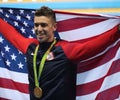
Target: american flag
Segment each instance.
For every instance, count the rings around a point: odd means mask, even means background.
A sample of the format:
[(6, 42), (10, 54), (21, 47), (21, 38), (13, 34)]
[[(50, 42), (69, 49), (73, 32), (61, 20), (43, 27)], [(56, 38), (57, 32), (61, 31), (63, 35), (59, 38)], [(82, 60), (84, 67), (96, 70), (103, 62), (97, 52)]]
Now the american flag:
[[(85, 59), (79, 62), (77, 69), (76, 78), (77, 78), (76, 83), (76, 100), (120, 100), (120, 39), (119, 39), (114, 42), (114, 43), (98, 54), (88, 59)], [(25, 56), (22, 52), (18, 50), (10, 43), (0, 34), (0, 88), (0, 100), (12, 99), (13, 100), (29, 100), (29, 92), (28, 87), (29, 85), (27, 69), (26, 57)], [(58, 29), (55, 35), (57, 38), (71, 42), (75, 41), (78, 42), (83, 43), (95, 38), (102, 34), (105, 34), (107, 31), (112, 30), (120, 24), (120, 19), (118, 16), (94, 14), (81, 14), (56, 11), (57, 20), (58, 24)], [(0, 8), (0, 17), (6, 21), (14, 27), (20, 33), (24, 36), (30, 38), (35, 38), (33, 27), (34, 11), (36, 10), (32, 9), (28, 9), (6, 8)], [(25, 44), (20, 44), (23, 45)]]

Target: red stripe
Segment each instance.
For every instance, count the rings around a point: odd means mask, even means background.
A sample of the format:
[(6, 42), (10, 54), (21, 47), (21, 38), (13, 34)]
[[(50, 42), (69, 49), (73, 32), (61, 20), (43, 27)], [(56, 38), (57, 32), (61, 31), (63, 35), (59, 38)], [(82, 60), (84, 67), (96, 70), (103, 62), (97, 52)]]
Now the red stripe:
[(120, 94), (120, 85), (113, 87), (102, 92), (98, 94), (98, 95), (95, 100), (114, 100), (118, 98)]
[(107, 74), (108, 75), (114, 74), (115, 73), (119, 71), (120, 71), (120, 59), (117, 59), (117, 60), (113, 62)]
[[(101, 85), (102, 85), (105, 78), (106, 77), (120, 71), (120, 66), (119, 68), (120, 63), (120, 59), (117, 59), (119, 60), (114, 61), (111, 66), (111, 68), (110, 68), (108, 73), (107, 73), (105, 77), (104, 75), (104, 77), (99, 79), (85, 84), (77, 85), (76, 90), (77, 88), (76, 94), (77, 96), (86, 95), (94, 92), (100, 89)], [(113, 69), (114, 67), (114, 71)], [(106, 100), (108, 100), (107, 98)]]
[(10, 99), (1, 98), (0, 96), (0, 100), (8, 100)]
[(97, 67), (108, 62), (109, 61), (113, 58), (115, 57), (116, 53), (120, 46), (120, 40), (117, 44), (104, 54), (95, 58), (84, 62), (80, 62), (77, 68), (77, 73), (79, 73), (87, 71)]
[(101, 86), (104, 79), (105, 78), (101, 78), (101, 79), (91, 82), (85, 84), (79, 85), (76, 87), (77, 92), (76, 90), (76, 96), (80, 96), (92, 93), (98, 90)]
[(107, 20), (105, 19), (100, 19), (96, 18), (98, 19), (93, 18), (95, 19), (91, 18), (83, 18), (75, 17), (77, 18), (72, 18), (67, 20), (59, 21), (57, 27), (58, 25), (58, 29), (56, 29), (60, 32), (68, 31), (69, 30), (73, 30), (84, 27), (94, 24), (95, 24), (99, 22)]
[(29, 93), (28, 86), (30, 85), (27, 84), (19, 83), (9, 79), (1, 78), (0, 79), (0, 87), (4, 88), (11, 89), (19, 91), (23, 93), (27, 93), (28, 94)]

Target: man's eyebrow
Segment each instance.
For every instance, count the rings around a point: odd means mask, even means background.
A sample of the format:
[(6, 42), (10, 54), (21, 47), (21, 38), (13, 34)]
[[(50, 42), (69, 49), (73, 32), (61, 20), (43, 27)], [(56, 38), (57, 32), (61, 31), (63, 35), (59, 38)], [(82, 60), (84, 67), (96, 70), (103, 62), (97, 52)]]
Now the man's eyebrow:
[(44, 27), (45, 26), (47, 26), (47, 23), (35, 23), (33, 24), (37, 27), (40, 25)]

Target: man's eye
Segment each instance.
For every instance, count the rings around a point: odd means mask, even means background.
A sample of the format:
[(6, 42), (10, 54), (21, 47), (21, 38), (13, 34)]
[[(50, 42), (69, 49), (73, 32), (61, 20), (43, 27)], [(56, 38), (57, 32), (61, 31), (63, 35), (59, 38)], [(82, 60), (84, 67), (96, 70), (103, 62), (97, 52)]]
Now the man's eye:
[(41, 23), (41, 27), (46, 27), (48, 25), (45, 23)]
[(37, 27), (41, 24), (38, 23), (33, 24), (36, 26), (34, 27)]

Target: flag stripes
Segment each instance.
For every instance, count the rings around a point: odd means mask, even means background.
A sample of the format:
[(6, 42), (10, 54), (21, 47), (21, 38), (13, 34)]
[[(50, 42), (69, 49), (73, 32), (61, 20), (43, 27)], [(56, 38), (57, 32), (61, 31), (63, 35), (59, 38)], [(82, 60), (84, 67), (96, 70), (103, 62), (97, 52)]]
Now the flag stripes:
[[(120, 38), (113, 43), (113, 44), (108, 46), (107, 48), (103, 47), (104, 49), (103, 51), (99, 50), (97, 51), (95, 56), (90, 56), (91, 54), (86, 57), (88, 59), (80, 58), (82, 59), (79, 63), (77, 68), (76, 79), (76, 100), (116, 100), (120, 98), (120, 44)], [(107, 34), (112, 32), (115, 33), (118, 28), (118, 26), (120, 23), (120, 18), (117, 16), (102, 15), (90, 14), (80, 14), (64, 12), (60, 12), (56, 11), (58, 27), (57, 32), (54, 34), (59, 37), (56, 37), (70, 42), (84, 43), (93, 39), (98, 38), (98, 40), (101, 35), (108, 33)], [(1, 35), (0, 36), (0, 54), (1, 52), (0, 59), (0, 100), (10, 99), (14, 100), (18, 99), (19, 100), (29, 100), (29, 93), (28, 86), (29, 86), (27, 70), (26, 59), (24, 55), (14, 48), (14, 50), (10, 43)], [(6, 21), (12, 26), (16, 29), (24, 36), (29, 38), (33, 38), (35, 37), (33, 29), (34, 10), (30, 9), (1, 8), (0, 11), (1, 16), (0, 17)], [(18, 60), (19, 57), (22, 61)], [(5, 83), (9, 83), (10, 84), (5, 84)], [(9, 57), (6, 56), (9, 55)]]
[[(0, 92), (1, 90), (0, 95), (0, 100), (2, 99), (3, 100), (16, 100), (14, 99), (21, 100), (30, 100), (29, 95), (30, 94), (27, 94), (20, 92), (17, 90), (9, 89), (5, 88), (1, 88), (0, 86)], [(21, 86), (21, 88), (22, 88), (22, 87)]]
[[(118, 49), (119, 49), (120, 41), (119, 39), (117, 42), (116, 42), (112, 45), (107, 48), (101, 53), (98, 55), (97, 55), (94, 57), (90, 59), (84, 60), (83, 62), (79, 62), (81, 63), (77, 65), (80, 67), (77, 69), (77, 73), (85, 72), (92, 69), (102, 65), (106, 63), (112, 59), (116, 54)], [(105, 56), (106, 58), (107, 59), (103, 59)], [(96, 64), (95, 62), (100, 62)], [(86, 67), (89, 66), (91, 67)], [(102, 58), (103, 60), (101, 60)], [(83, 66), (85, 67), (82, 67)]]
[[(119, 91), (120, 87), (120, 85), (116, 85), (118, 86), (115, 86), (102, 92), (97, 95), (96, 100), (102, 100), (100, 99), (105, 100), (116, 100), (116, 98), (118, 98), (120, 93), (120, 89)], [(112, 94), (112, 95), (111, 96), (111, 94)], [(107, 95), (107, 96), (106, 97), (106, 95)], [(102, 98), (101, 99), (101, 97), (102, 97)], [(120, 99), (118, 99), (118, 100), (119, 100)]]
[[(75, 17), (77, 18), (68, 19), (64, 21), (59, 21), (58, 26), (58, 30), (59, 32), (63, 32), (68, 30), (72, 30), (75, 29), (73, 30), (77, 29), (88, 26), (92, 24), (95, 24), (99, 22), (105, 21), (107, 19), (101, 19), (95, 18), (97, 19), (89, 18), (85, 18)], [(66, 27), (67, 28), (62, 28), (62, 27)], [(86, 20), (86, 22), (83, 21)]]
[[(4, 78), (11, 79), (11, 75), (12, 76), (15, 76), (13, 77), (12, 78), (12, 80), (16, 82), (23, 83), (24, 83), (24, 82), (28, 84), (29, 83), (27, 79), (28, 79), (28, 74), (24, 73), (18, 73), (14, 71), (11, 71), (5, 68), (2, 68), (0, 65), (0, 77), (2, 78), (6, 77)], [(24, 77), (24, 78), (23, 79), (23, 77)]]
[[(59, 37), (60, 35), (61, 39), (69, 41), (75, 41), (84, 39), (89, 38), (100, 35), (100, 34), (104, 34), (103, 33), (108, 31), (113, 28), (120, 23), (120, 20), (118, 19), (109, 19), (105, 21), (104, 21), (94, 24), (92, 24), (88, 26), (77, 29), (71, 29), (66, 31), (60, 32), (59, 33)], [(64, 26), (63, 28), (61, 24), (61, 29), (64, 28)], [(80, 22), (81, 21), (77, 22), (80, 23)], [(59, 31), (59, 26), (58, 29)], [(66, 17), (65, 15), (64, 17)], [(69, 34), (69, 38), (68, 36)]]
[[(2, 78), (0, 78), (1, 82), (0, 87), (11, 89), (16, 90), (16, 87), (20, 92), (25, 93), (29, 94), (27, 93), (29, 93), (27, 89), (25, 88), (28, 88), (28, 84), (26, 84), (15, 82), (13, 80)], [(22, 87), (23, 88), (20, 87), (21, 85)], [(5, 84), (8, 83), (10, 84)]]
[[(104, 58), (108, 58), (107, 62), (104, 63), (106, 64), (99, 65), (99, 63), (100, 61), (100, 63), (103, 62), (101, 63), (105, 62), (103, 60), (104, 60), (102, 57), (102, 60), (98, 61), (95, 62), (93, 63), (93, 67), (95, 63), (96, 64), (97, 64), (97, 65), (96, 69), (95, 67), (92, 68), (87, 71), (84, 70), (83, 72), (78, 72), (77, 77), (77, 94), (76, 92), (77, 98), (75, 99), (82, 100), (90, 98), (88, 99), (93, 100), (114, 100), (114, 99), (110, 97), (110, 98), (108, 97), (110, 99), (106, 99), (107, 97), (107, 94), (106, 97), (103, 97), (101, 96), (104, 95), (104, 91), (108, 92), (107, 90), (111, 91), (111, 95), (112, 95), (112, 91), (109, 89), (116, 87), (118, 85), (120, 85), (119, 77), (120, 73), (120, 55), (119, 57), (120, 53), (120, 41), (118, 41), (117, 45), (116, 43), (116, 48), (115, 47), (108, 51), (106, 55), (108, 56), (106, 57), (105, 55)], [(85, 66), (89, 67), (87, 66), (92, 66), (92, 65), (89, 60), (89, 63), (85, 62), (83, 62), (88, 64), (82, 65), (80, 63), (80, 69), (78, 65), (78, 68), (79, 70), (85, 67)], [(112, 59), (108, 57), (113, 53), (113, 55)], [(98, 95), (99, 95), (100, 92), (101, 97), (100, 95), (99, 99), (95, 96)], [(115, 98), (117, 98), (119, 94), (116, 93), (117, 97)], [(113, 92), (117, 91), (119, 90), (116, 90)], [(114, 51), (115, 48), (116, 50)], [(103, 99), (101, 98), (105, 98)], [(98, 63), (96, 63), (97, 62), (98, 62)]]

